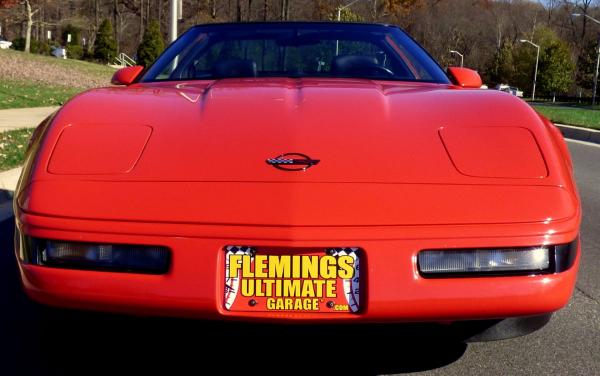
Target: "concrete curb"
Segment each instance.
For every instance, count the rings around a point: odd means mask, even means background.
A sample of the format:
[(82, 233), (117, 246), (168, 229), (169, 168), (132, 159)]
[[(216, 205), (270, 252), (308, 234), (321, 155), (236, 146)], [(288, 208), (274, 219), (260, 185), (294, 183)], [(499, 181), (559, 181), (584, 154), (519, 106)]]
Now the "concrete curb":
[(576, 140), (589, 142), (593, 143), (600, 144), (600, 131), (598, 130), (559, 124), (555, 124), (560, 130), (565, 138)]

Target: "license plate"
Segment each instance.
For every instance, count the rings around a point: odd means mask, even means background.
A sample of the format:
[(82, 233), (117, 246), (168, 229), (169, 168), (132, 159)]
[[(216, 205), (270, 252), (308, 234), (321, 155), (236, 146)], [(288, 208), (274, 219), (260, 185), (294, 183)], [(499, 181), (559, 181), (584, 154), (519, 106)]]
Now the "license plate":
[(361, 250), (357, 248), (327, 248), (295, 250), (239, 246), (227, 246), (224, 266), (225, 272), (224, 307), (230, 311), (263, 312), (343, 313), (360, 311), (360, 258)]

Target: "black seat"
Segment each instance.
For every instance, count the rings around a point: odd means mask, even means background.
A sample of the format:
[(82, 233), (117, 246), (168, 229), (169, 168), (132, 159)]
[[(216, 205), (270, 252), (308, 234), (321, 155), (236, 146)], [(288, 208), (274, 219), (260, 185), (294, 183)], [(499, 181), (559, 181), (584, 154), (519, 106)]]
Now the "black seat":
[(215, 77), (223, 78), (234, 77), (257, 77), (257, 67), (256, 63), (252, 60), (233, 58), (229, 59), (224, 59), (216, 62), (213, 66), (212, 70)]
[(332, 74), (341, 76), (350, 75), (363, 74), (366, 72), (371, 72), (373, 68), (378, 65), (375, 57), (362, 55), (340, 55), (334, 57), (331, 64), (331, 70)]

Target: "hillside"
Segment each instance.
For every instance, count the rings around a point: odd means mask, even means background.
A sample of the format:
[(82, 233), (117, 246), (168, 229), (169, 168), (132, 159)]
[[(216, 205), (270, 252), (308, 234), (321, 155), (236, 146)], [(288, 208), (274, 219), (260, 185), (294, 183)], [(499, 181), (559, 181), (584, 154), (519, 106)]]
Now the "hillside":
[(76, 60), (66, 60), (9, 50), (0, 50), (0, 109), (60, 105), (72, 96), (84, 90), (95, 87), (106, 86), (110, 84), (110, 79), (115, 69), (105, 65), (98, 64)]

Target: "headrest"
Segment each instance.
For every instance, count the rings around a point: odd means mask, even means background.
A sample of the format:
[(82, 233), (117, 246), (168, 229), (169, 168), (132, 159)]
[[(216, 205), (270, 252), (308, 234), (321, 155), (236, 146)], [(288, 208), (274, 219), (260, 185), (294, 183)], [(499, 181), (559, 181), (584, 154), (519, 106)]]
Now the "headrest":
[(252, 60), (248, 60), (235, 58), (229, 59), (224, 59), (217, 62), (213, 65), (213, 75), (220, 78), (235, 77), (257, 77), (257, 67), (256, 63)]
[(343, 75), (362, 72), (371, 68), (377, 64), (376, 58), (372, 56), (358, 55), (340, 55), (333, 58), (331, 65), (331, 73), (338, 75)]

